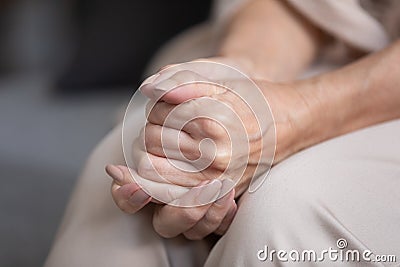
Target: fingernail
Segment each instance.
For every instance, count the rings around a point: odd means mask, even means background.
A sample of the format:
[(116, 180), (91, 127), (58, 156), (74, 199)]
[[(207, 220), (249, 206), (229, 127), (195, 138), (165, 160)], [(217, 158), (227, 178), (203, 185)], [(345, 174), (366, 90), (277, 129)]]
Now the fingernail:
[(168, 91), (173, 88), (178, 86), (178, 85), (177, 81), (171, 79), (167, 79), (165, 80), (160, 82), (155, 85), (156, 90), (158, 90), (160, 92), (164, 92)]
[(154, 96), (154, 84), (155, 80), (161, 75), (158, 73), (147, 78), (139, 87), (139, 91), (143, 93), (142, 94), (150, 98), (153, 98)]
[(168, 92), (170, 92), (183, 85), (188, 81), (179, 81), (172, 79), (165, 79), (155, 84), (154, 87), (153, 93), (156, 98), (160, 98), (165, 94)]
[(105, 169), (108, 175), (109, 175), (115, 180), (120, 183), (122, 183), (124, 179), (124, 177), (123, 173), (117, 166), (110, 164), (108, 164)]
[(128, 200), (131, 204), (136, 205), (140, 205), (144, 203), (150, 196), (141, 189), (140, 189), (133, 193), (133, 194)]

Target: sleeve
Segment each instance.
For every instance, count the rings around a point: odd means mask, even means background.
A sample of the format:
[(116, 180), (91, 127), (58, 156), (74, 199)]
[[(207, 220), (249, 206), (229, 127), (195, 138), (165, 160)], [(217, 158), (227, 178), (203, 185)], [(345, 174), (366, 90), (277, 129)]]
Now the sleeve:
[(212, 17), (212, 22), (214, 26), (214, 31), (217, 35), (222, 33), (221, 32), (225, 29), (225, 27), (229, 21), (234, 15), (239, 10), (249, 2), (252, 0), (214, 0), (212, 10), (211, 19)]
[[(292, 6), (297, 11), (318, 27), (331, 35), (337, 40), (343, 42), (352, 47), (368, 52), (379, 50), (386, 46), (389, 42), (389, 37), (382, 25), (372, 16), (365, 10), (361, 6), (358, 0), (286, 0), (288, 4)], [(217, 0), (214, 2), (213, 15), (214, 20), (219, 29), (223, 28), (231, 17), (250, 0)]]
[(290, 4), (300, 13), (307, 18), (313, 23), (336, 38), (353, 47), (369, 52), (379, 50), (388, 45), (389, 41), (388, 35), (382, 25), (371, 15), (361, 7), (359, 1), (355, 0), (343, 0), (339, 1), (335, 0), (285, 0)]

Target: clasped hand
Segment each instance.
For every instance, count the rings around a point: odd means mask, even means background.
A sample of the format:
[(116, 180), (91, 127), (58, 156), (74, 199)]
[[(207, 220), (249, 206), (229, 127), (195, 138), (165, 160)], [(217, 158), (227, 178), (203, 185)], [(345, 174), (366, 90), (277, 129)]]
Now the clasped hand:
[[(111, 189), (114, 200), (119, 208), (128, 213), (135, 213), (151, 202), (156, 203), (153, 219), (154, 229), (162, 236), (168, 238), (183, 234), (189, 239), (201, 239), (211, 233), (224, 234), (233, 219), (237, 209), (235, 198), (243, 193), (256, 173), (264, 171), (269, 162), (262, 161), (263, 138), (273, 127), (260, 124), (253, 110), (263, 110), (252, 107), (228, 88), (235, 87), (243, 89), (247, 83), (236, 77), (223, 76), (218, 80), (219, 84), (193, 81), (208, 79), (199, 75), (195, 70), (166, 68), (146, 80), (141, 87), (141, 92), (150, 99), (147, 105), (147, 122), (134, 143), (133, 154), (135, 170), (122, 166), (108, 165), (106, 169), (108, 174), (114, 178)], [(164, 198), (150, 195), (137, 184), (138, 177), (167, 187), (171, 184), (189, 188), (183, 195), (177, 196), (165, 189), (168, 195)], [(258, 100), (264, 105), (263, 98)], [(246, 92), (250, 95), (255, 92)]]

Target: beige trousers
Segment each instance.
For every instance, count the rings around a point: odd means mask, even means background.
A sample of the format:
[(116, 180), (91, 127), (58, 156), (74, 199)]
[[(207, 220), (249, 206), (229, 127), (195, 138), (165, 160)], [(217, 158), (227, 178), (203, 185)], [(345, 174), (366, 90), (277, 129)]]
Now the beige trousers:
[[(134, 215), (123, 214), (113, 203), (110, 193), (111, 180), (105, 175), (104, 166), (108, 163), (124, 164), (121, 148), (121, 128), (117, 127), (100, 143), (89, 159), (73, 194), (57, 236), (46, 263), (46, 267), (81, 266), (114, 267), (130, 266), (203, 266), (251, 266), (284, 266), (296, 260), (295, 249), (301, 254), (305, 250), (315, 250), (319, 259), (324, 249), (339, 249), (336, 244), (338, 239), (345, 239), (348, 246), (341, 251), (359, 250), (361, 255), (366, 249), (375, 255), (395, 255), (399, 264), (400, 256), (400, 119), (357, 131), (319, 144), (294, 155), (273, 167), (268, 178), (259, 190), (251, 194), (246, 193), (241, 197), (238, 212), (227, 233), (215, 243), (209, 241), (188, 241), (182, 237), (166, 240), (157, 235), (152, 228), (150, 207)], [(325, 260), (320, 262), (306, 261), (303, 265), (338, 265), (325, 255)], [(277, 253), (269, 255), (272, 250), (284, 250), (289, 261), (283, 261), (285, 257), (277, 258)], [(367, 263), (360, 261), (342, 262), (347, 265), (363, 266)], [(370, 266), (381, 266), (381, 263), (371, 262)]]

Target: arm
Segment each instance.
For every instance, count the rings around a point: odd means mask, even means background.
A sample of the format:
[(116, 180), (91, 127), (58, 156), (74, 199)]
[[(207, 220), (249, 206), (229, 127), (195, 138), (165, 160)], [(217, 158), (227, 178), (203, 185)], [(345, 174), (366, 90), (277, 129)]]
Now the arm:
[[(277, 142), (276, 161), (282, 160), (297, 151), (325, 140), (366, 126), (400, 117), (400, 78), (398, 74), (400, 70), (398, 64), (400, 56), (400, 46), (398, 42), (383, 51), (369, 56), (355, 63), (338, 70), (310, 79), (280, 84), (263, 81), (258, 82), (270, 103), (275, 119), (277, 134)], [(170, 206), (157, 206), (153, 219), (153, 223), (157, 232), (166, 237), (171, 237), (181, 233), (192, 239), (199, 239), (214, 231), (221, 233), (225, 232), (231, 221), (236, 210), (236, 206), (230, 193), (222, 201), (231, 205), (214, 203), (212, 207), (183, 209)], [(222, 102), (225, 98), (218, 98), (220, 92), (211, 90), (207, 84), (203, 87), (180, 87), (181, 91), (171, 92), (164, 96), (164, 100), (170, 101), (172, 106), (191, 98), (189, 92), (196, 98), (199, 92), (216, 97)], [(243, 181), (234, 191), (242, 193), (252, 176), (243, 176)], [(167, 174), (175, 169), (160, 163), (160, 172)], [(152, 120), (150, 115), (149, 122), (162, 126), (162, 118)], [(227, 99), (227, 104), (235, 108), (238, 102)], [(216, 143), (225, 144), (224, 137), (213, 139)], [(207, 125), (207, 132), (217, 132), (219, 128), (211, 128)], [(216, 166), (225, 166), (226, 162), (222, 159)], [(156, 142), (152, 142), (152, 148), (162, 147)], [(149, 131), (150, 136), (157, 136), (161, 133)], [(191, 175), (184, 174), (185, 181), (191, 179)], [(202, 129), (202, 121), (198, 121), (198, 129)], [(171, 83), (180, 81), (171, 76)], [(180, 92), (185, 92), (186, 99), (182, 99)], [(212, 168), (207, 168), (206, 172), (214, 173)], [(213, 223), (203, 221), (203, 219), (213, 221)], [(198, 151), (196, 146), (192, 153)], [(160, 140), (159, 137), (152, 140)]]
[[(288, 94), (297, 94), (303, 103), (301, 105), (304, 112), (292, 112), (291, 119), (292, 138), (280, 139), (278, 134), (277, 158), (280, 160), (297, 151), (323, 141), (361, 128), (400, 117), (400, 40), (392, 45), (382, 51), (373, 54), (340, 69), (306, 80), (290, 83), (284, 86)], [(280, 118), (282, 113), (278, 101), (270, 101), (275, 117)], [(265, 94), (269, 97), (276, 98), (276, 94), (266, 89)], [(271, 88), (268, 83), (262, 82), (265, 88)], [(283, 127), (277, 128), (282, 130)]]
[(218, 55), (229, 58), (235, 59), (243, 65), (247, 67), (252, 77), (258, 78), (263, 77), (272, 81), (283, 81), (293, 79), (313, 61), (317, 54), (323, 40), (321, 32), (293, 10), (285, 1), (277, 0), (266, 1), (264, 0), (252, 0), (233, 17), (228, 26), (221, 42)]

